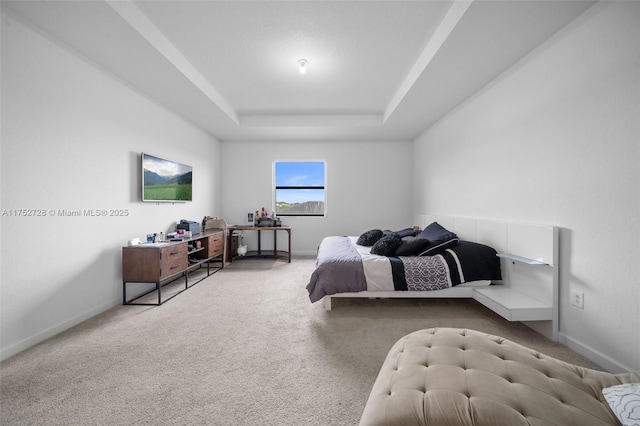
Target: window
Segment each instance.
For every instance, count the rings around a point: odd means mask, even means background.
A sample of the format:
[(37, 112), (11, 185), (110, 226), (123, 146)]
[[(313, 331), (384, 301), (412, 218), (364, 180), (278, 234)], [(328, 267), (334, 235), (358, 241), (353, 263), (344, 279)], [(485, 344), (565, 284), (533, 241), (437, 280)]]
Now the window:
[(274, 166), (274, 188), (275, 211), (277, 216), (324, 216), (326, 212), (325, 207), (325, 161), (275, 161)]

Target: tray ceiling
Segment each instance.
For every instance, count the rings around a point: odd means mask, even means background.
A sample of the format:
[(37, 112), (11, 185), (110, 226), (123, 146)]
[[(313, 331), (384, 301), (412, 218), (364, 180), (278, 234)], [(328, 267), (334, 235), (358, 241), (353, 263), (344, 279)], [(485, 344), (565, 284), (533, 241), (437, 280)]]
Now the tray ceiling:
[[(488, 0), (460, 1), (136, 1), (2, 1), (2, 8), (85, 58), (190, 121), (221, 140), (285, 140), (412, 139), (557, 32), (594, 3), (589, 1), (492, 1)], [(299, 74), (297, 61), (302, 58), (308, 60), (307, 73)]]

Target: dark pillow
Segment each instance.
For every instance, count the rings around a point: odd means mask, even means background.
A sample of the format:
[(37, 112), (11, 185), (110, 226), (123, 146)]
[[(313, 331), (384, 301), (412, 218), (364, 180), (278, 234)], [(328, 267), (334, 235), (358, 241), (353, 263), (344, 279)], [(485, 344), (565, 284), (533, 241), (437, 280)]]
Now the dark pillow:
[(417, 231), (412, 228), (406, 228), (399, 231), (394, 232), (401, 237), (412, 237), (416, 235), (417, 233)]
[(359, 245), (365, 246), (369, 247), (374, 245), (379, 239), (383, 237), (383, 232), (378, 229), (373, 229), (375, 230), (370, 230), (364, 233), (358, 238), (357, 243)]
[(395, 234), (402, 238), (407, 237), (412, 237), (416, 235), (417, 231), (412, 228), (406, 228), (398, 231), (384, 230), (383, 232), (384, 236), (388, 235)]
[(372, 246), (370, 253), (383, 256), (392, 256), (395, 254), (396, 250), (401, 244), (402, 241), (400, 237), (394, 234), (393, 234), (382, 237)]
[(404, 237), (401, 241), (401, 245), (396, 249), (395, 256), (416, 256), (423, 251), (427, 249), (430, 243), (427, 239), (412, 237)]
[(434, 255), (456, 245), (458, 242), (458, 238), (456, 234), (444, 228), (436, 222), (433, 222), (415, 237), (429, 240), (429, 246), (419, 254), (420, 256), (429, 255)]

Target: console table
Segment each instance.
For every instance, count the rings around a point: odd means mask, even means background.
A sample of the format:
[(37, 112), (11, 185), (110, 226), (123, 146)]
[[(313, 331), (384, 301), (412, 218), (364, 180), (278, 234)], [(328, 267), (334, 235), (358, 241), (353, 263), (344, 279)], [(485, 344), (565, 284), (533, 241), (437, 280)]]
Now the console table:
[[(275, 226), (271, 227), (251, 226), (244, 226), (234, 225), (228, 227), (229, 242), (228, 246), (231, 247), (231, 238), (233, 231), (258, 231), (258, 250), (252, 250), (247, 252), (245, 256), (238, 256), (237, 253), (231, 253), (229, 257), (229, 262), (231, 262), (235, 259), (254, 258), (284, 258), (291, 262), (291, 227), (287, 226)], [(274, 237), (274, 242), (273, 249), (263, 249), (261, 246), (261, 231), (273, 231)], [(277, 231), (286, 231), (288, 244), (286, 251), (277, 249)]]
[[(178, 241), (172, 241), (156, 243), (145, 243), (133, 246), (123, 247), (122, 254), (123, 305), (160, 305), (201, 281), (224, 267), (225, 241), (225, 230), (219, 229), (203, 233)], [(154, 283), (155, 287), (147, 292), (127, 301), (127, 283)], [(172, 282), (184, 276), (184, 288), (163, 301), (161, 297), (162, 286)], [(206, 266), (207, 271), (206, 276), (191, 284), (188, 279), (189, 273)], [(157, 291), (157, 303), (139, 303), (134, 301), (154, 291)], [(211, 268), (211, 262), (217, 262), (221, 263)]]

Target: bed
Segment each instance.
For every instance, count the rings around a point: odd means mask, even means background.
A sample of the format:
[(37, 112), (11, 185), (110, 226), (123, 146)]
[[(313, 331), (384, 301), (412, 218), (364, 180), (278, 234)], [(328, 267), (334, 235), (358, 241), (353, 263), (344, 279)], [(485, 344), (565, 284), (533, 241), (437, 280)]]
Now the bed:
[[(395, 238), (401, 242), (395, 250), (388, 250), (379, 255), (375, 252), (377, 245), (387, 239), (392, 241), (394, 235), (408, 230), (379, 232), (383, 236), (374, 244), (363, 243), (362, 236), (377, 230), (368, 231), (360, 236), (332, 236), (324, 238), (319, 246), (315, 270), (307, 287), (311, 301), (315, 302), (333, 294), (365, 291), (372, 292), (384, 292), (403, 291), (418, 292), (447, 290), (457, 287), (487, 286), (494, 280), (502, 280), (500, 262), (496, 250), (486, 245), (468, 241), (460, 241), (452, 232), (448, 238), (448, 247), (436, 242), (440, 248), (429, 252), (429, 245), (434, 243), (422, 235), (431, 228), (445, 229), (435, 222), (416, 235)], [(412, 245), (420, 249), (402, 253), (401, 248)]]
[(640, 425), (640, 372), (613, 374), (581, 367), (553, 358), (503, 338), (468, 329), (433, 328), (414, 332), (402, 338), (391, 348), (374, 383), (360, 421), (360, 426), (463, 425), (477, 426), (558, 425), (602, 426), (607, 425)]
[[(413, 227), (394, 231), (370, 230), (358, 236), (330, 236), (323, 239), (318, 248), (316, 266), (307, 286), (311, 302), (324, 301), (325, 310), (331, 310), (333, 298), (473, 298), (510, 321), (522, 321), (553, 341), (558, 340), (558, 228), (550, 225), (528, 224), (468, 218), (420, 214), (415, 216), (418, 232)], [(387, 238), (396, 233), (395, 242), (376, 248), (380, 241)], [(376, 236), (366, 235), (375, 232)]]

